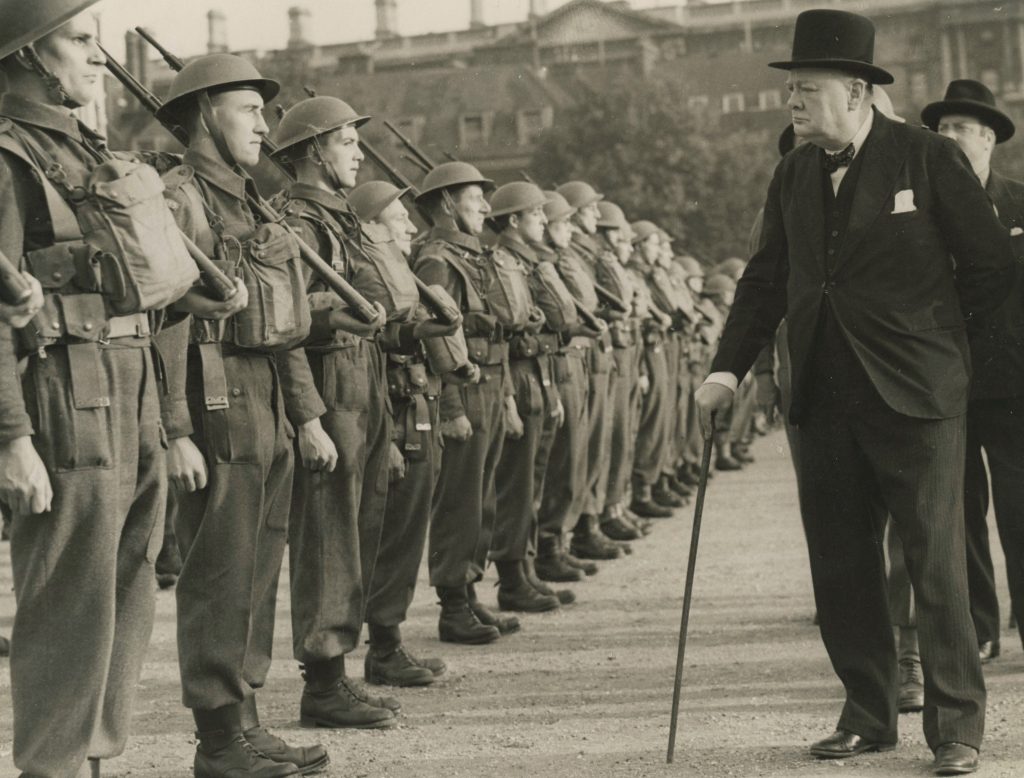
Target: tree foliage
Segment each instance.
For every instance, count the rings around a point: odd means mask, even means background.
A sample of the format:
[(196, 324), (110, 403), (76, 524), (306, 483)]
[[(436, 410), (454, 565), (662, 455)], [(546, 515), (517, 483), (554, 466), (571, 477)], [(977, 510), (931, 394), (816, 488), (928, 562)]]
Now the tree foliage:
[(763, 202), (777, 158), (775, 134), (767, 131), (738, 130), (724, 131), (719, 121), (687, 109), (686, 95), (677, 83), (634, 79), (613, 84), (578, 101), (577, 105), (560, 113), (556, 126), (544, 133), (531, 165), (531, 175), (545, 185), (576, 179), (587, 180), (623, 209), (631, 220), (650, 219), (681, 240), (676, 246), (712, 264), (730, 256), (746, 257), (750, 227)]

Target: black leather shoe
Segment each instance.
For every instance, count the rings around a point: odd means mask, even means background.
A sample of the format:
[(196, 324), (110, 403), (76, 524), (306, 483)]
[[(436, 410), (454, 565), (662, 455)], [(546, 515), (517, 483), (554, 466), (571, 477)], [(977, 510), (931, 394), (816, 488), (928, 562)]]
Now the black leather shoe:
[(583, 571), (568, 564), (560, 554), (556, 556), (538, 556), (535, 563), (536, 573), (541, 580), (552, 582), (564, 582), (569, 583), (582, 581), (585, 576)]
[(839, 729), (830, 736), (813, 744), (810, 748), (810, 754), (820, 759), (840, 759), (854, 756), (863, 753), (876, 751), (881, 752), (895, 749), (895, 743), (884, 743), (866, 739), (856, 734)]
[(342, 676), (328, 684), (310, 683), (309, 665), (307, 666), (306, 681), (300, 701), (300, 722), (304, 727), (372, 729), (392, 727), (396, 724), (394, 712), (382, 706), (371, 705), (346, 677)]
[(571, 554), (576, 558), (590, 560), (611, 560), (621, 558), (622, 550), (616, 546), (602, 543), (592, 532), (582, 531), (578, 528), (574, 532), (570, 547)]
[(601, 530), (606, 536), (615, 541), (633, 541), (641, 538), (642, 534), (638, 528), (627, 523), (617, 516), (603, 517), (600, 526)]
[(323, 771), (330, 762), (328, 754), (322, 745), (316, 745), (308, 747), (293, 747), (280, 738), (271, 734), (260, 725), (243, 731), (244, 738), (261, 754), (268, 759), (278, 764), (295, 765), (303, 775), (311, 775)]
[(680, 508), (685, 506), (686, 502), (683, 498), (674, 493), (667, 485), (664, 475), (651, 490), (651, 495), (655, 504), (668, 508)]
[(905, 659), (900, 661), (899, 667), (900, 677), (900, 686), (898, 696), (898, 709), (900, 713), (920, 712), (924, 705), (924, 692), (922, 671), (920, 661), (912, 659)]
[(439, 620), (439, 636), (441, 641), (472, 645), (478, 645), (490, 643), (500, 638), (501, 634), (497, 627), (483, 624), (471, 608), (466, 593), (466, 587), (437, 587), (441, 603), (441, 614)]
[(933, 764), (933, 769), (936, 775), (944, 776), (968, 774), (977, 770), (979, 766), (979, 753), (977, 749), (960, 743), (946, 743), (939, 746), (935, 752), (935, 760)]
[(499, 609), (503, 611), (532, 612), (545, 612), (559, 608), (561, 604), (559, 600), (553, 593), (549, 595), (542, 594), (528, 582), (523, 571), (522, 560), (500, 560), (495, 562), (499, 577), (499, 585), (497, 597)]
[(636, 514), (641, 517), (658, 519), (669, 518), (673, 515), (672, 510), (657, 504), (652, 500), (646, 500), (634, 499), (629, 508)]
[(676, 476), (679, 481), (694, 489), (698, 488), (700, 479), (699, 474), (699, 469), (695, 470), (688, 464), (682, 464), (677, 470)]
[(565, 564), (581, 572), (586, 576), (591, 576), (596, 575), (599, 571), (598, 565), (591, 561), (581, 559), (568, 552), (563, 552), (561, 557)]
[(742, 470), (743, 466), (738, 460), (731, 456), (721, 455), (716, 459), (715, 468), (720, 471), (735, 471)]
[(502, 636), (519, 632), (521, 627), (519, 620), (513, 616), (505, 616), (496, 613), (480, 602), (476, 595), (473, 583), (466, 586), (468, 595), (469, 605), (476, 618), (484, 625), (495, 627)]
[(681, 497), (686, 498), (692, 497), (696, 489), (678, 479), (673, 475), (665, 476), (667, 484), (671, 490)]
[(364, 678), (367, 683), (400, 687), (427, 686), (435, 681), (435, 672), (421, 664), (401, 645), (388, 649), (378, 649), (371, 644), (364, 661)]
[(738, 447), (734, 446), (732, 453), (733, 457), (742, 464), (750, 464), (755, 462), (755, 458), (746, 447)]
[(1000, 655), (1001, 649), (998, 641), (985, 641), (979, 645), (979, 658), (982, 664), (989, 663)]
[(576, 597), (573, 591), (566, 589), (555, 590), (545, 584), (537, 575), (532, 558), (526, 558), (522, 563), (524, 577), (531, 586), (543, 595), (555, 596), (561, 605), (567, 605), (576, 602)]

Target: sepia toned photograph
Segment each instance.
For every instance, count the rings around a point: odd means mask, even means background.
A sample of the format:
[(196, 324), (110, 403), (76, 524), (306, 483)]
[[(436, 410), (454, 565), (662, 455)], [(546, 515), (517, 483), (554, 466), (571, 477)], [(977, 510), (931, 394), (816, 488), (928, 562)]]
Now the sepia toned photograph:
[(1024, 143), (1024, 0), (0, 0), (0, 778), (537, 778), (1020, 776), (1024, 774)]

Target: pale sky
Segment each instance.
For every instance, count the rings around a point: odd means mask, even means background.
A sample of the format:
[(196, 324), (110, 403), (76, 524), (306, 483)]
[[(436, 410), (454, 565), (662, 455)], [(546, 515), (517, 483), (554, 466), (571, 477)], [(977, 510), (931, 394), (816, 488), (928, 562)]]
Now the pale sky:
[[(151, 29), (167, 47), (184, 56), (205, 53), (207, 34), (206, 13), (212, 8), (219, 8), (227, 17), (228, 43), (232, 49), (273, 49), (285, 47), (288, 35), (288, 8), (298, 5), (308, 8), (312, 15), (310, 27), (312, 43), (323, 44), (372, 39), (376, 25), (375, 0), (102, 0), (95, 8), (100, 14), (104, 45), (116, 56), (123, 56), (124, 30), (140, 25)], [(462, 29), (468, 26), (470, 0), (398, 0), (398, 28), (402, 35)], [(530, 0), (484, 0), (484, 22), (490, 24), (523, 20), (527, 16)], [(632, 0), (632, 8), (672, 5), (674, 0)], [(568, 0), (547, 0), (546, 7), (550, 12)]]

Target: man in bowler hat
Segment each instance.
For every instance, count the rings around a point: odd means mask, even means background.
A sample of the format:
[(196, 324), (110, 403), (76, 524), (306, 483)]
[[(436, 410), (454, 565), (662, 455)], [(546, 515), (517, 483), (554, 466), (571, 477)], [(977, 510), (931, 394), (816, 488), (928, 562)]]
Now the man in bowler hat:
[[(999, 610), (992, 559), (989, 550), (987, 520), (990, 475), (996, 520), (1005, 555), (1011, 603), (1023, 641), (1022, 612), (1024, 605), (1024, 313), (1020, 305), (1022, 290), (1019, 284), (985, 329), (971, 333), (973, 373), (967, 420), (967, 457), (965, 477), (965, 508), (967, 565), (971, 612), (978, 638), (980, 657), (983, 663), (999, 656)], [(986, 86), (973, 80), (953, 80), (948, 86), (943, 100), (927, 105), (921, 114), (923, 124), (958, 143), (991, 199), (1004, 229), (1009, 233), (1016, 257), (1024, 255), (1024, 184), (990, 169), (994, 147), (1012, 138), (1015, 130), (1012, 120), (997, 108), (994, 96)], [(981, 454), (983, 448), (988, 462), (988, 475)]]
[(796, 136), (806, 141), (781, 161), (768, 191), (762, 244), (745, 271), (708, 379), (695, 396), (706, 436), (712, 433), (711, 415), (730, 407), (737, 384), (786, 317), (793, 383), (789, 415), (800, 431), (802, 500), (822, 639), (847, 696), (835, 733), (810, 747), (817, 758), (842, 758), (896, 747), (898, 663), (887, 608), (882, 536), (887, 511), (902, 538), (918, 603), (918, 621), (925, 682), (924, 730), (939, 776), (976, 771), (984, 724), (985, 690), (968, 603), (963, 521), (965, 426), (970, 368), (966, 331), (1003, 302), (1015, 277), (1010, 239), (957, 144), (930, 132), (893, 121), (872, 108), (872, 85), (892, 83), (892, 75), (873, 64), (874, 27), (867, 18), (842, 11), (810, 10), (797, 17), (792, 60), (771, 65), (788, 71), (789, 105)]

